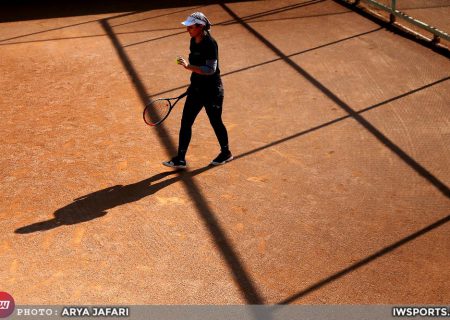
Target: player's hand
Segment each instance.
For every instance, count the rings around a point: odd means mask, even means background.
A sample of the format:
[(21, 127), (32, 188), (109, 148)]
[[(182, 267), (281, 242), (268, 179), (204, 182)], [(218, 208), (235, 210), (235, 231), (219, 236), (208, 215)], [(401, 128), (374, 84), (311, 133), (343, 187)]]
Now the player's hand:
[(178, 64), (184, 66), (182, 67), (187, 68), (189, 64), (183, 57), (179, 56), (177, 58), (177, 62)]

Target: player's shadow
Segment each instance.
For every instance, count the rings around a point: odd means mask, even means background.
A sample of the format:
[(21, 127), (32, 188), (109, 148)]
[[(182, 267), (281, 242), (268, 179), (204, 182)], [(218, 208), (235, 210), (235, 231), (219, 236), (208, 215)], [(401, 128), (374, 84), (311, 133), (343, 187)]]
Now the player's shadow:
[[(14, 233), (21, 234), (26, 234), (41, 231), (49, 230), (66, 225), (71, 225), (89, 221), (105, 216), (108, 210), (115, 207), (136, 201), (153, 194), (165, 187), (170, 185), (185, 178), (186, 175), (198, 174), (208, 169), (209, 165), (191, 172), (170, 171), (157, 174), (147, 179), (128, 185), (118, 185), (111, 187), (85, 195), (76, 199), (71, 203), (59, 209), (54, 212), (54, 218), (49, 220), (35, 223), (17, 229)], [(157, 181), (175, 173), (177, 176), (158, 182)]]

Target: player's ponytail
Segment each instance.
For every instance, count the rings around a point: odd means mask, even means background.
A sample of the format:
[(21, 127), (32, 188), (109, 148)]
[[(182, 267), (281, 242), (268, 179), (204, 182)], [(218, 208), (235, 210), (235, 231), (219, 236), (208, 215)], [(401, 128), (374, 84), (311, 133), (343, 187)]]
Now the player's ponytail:
[(209, 35), (210, 35), (211, 25), (211, 24), (207, 17), (205, 16), (204, 15), (205, 20), (204, 20), (206, 24), (204, 27), (204, 31)]

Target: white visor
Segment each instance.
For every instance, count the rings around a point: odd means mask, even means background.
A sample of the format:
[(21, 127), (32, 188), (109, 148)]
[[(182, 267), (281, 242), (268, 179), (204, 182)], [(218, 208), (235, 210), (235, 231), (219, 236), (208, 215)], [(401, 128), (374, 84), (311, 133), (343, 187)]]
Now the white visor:
[(200, 24), (205, 26), (206, 24), (206, 22), (195, 18), (191, 16), (189, 16), (186, 20), (181, 23), (182, 24), (185, 26), (191, 26), (195, 24)]

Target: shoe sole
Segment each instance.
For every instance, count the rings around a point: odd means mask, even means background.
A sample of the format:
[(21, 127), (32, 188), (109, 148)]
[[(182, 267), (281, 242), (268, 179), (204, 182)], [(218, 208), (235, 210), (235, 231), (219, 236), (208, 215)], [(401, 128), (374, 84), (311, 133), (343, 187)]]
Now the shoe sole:
[(211, 164), (216, 166), (218, 165), (222, 165), (233, 160), (234, 158), (232, 155), (231, 157), (222, 162), (218, 162), (212, 161)]
[(183, 167), (183, 165), (179, 165), (179, 166), (168, 164), (170, 163), (163, 162), (162, 164), (167, 167), (173, 168), (176, 169), (184, 169), (188, 166), (184, 165)]

